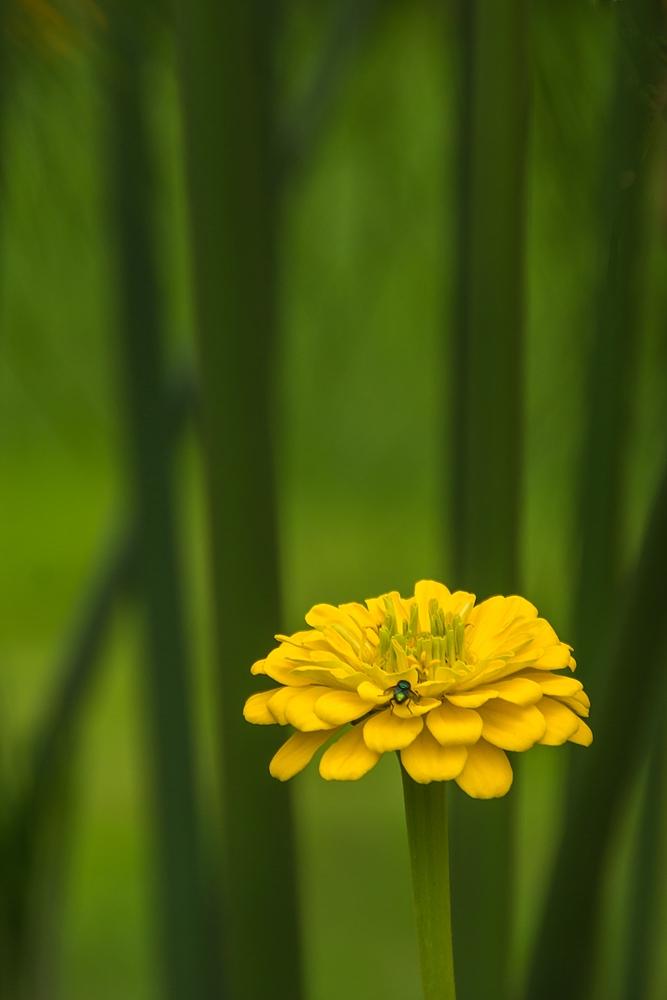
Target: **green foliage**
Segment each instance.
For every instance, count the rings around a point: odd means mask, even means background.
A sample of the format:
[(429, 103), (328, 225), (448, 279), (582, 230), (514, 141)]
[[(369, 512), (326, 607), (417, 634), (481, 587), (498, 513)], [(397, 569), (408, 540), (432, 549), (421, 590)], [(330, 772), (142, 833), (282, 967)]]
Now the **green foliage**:
[[(0, 960), (18, 926), (27, 962), (18, 995), (145, 999), (162, 995), (160, 865), (151, 804), (153, 740), (134, 604), (119, 615), (111, 599), (86, 688), (56, 743), (47, 742), (94, 596), (98, 552), (125, 512), (130, 475), (121, 446), (126, 424), (117, 336), (123, 322), (108, 196), (114, 168), (105, 131), (108, 85), (102, 55), (113, 38), (94, 4), (10, 2), (23, 16), (56, 9), (75, 27), (65, 52), (53, 47), (48, 32), (7, 35), (2, 80), (2, 204), (0, 214), (0, 801), (2, 872), (17, 861), (7, 838), (35, 781), (34, 747), (58, 745), (59, 778), (50, 781), (41, 820), (31, 825), (32, 880), (14, 880), (25, 921), (9, 931), (3, 911)], [(658, 688), (636, 687), (637, 713), (625, 719), (626, 678), (664, 667), (664, 651), (646, 635), (626, 626), (623, 642), (601, 655), (599, 613), (582, 611), (581, 588), (616, 584), (619, 622), (636, 566), (667, 450), (667, 312), (664, 225), (665, 125), (645, 101), (661, 99), (663, 26), (616, 29), (617, 7), (643, 11), (642, 4), (540, 3), (531, 4), (526, 40), (531, 77), (525, 190), (523, 399), (517, 570), (512, 581), (573, 644), (585, 686), (595, 669), (601, 693), (614, 677), (629, 755), (621, 756), (601, 695), (593, 704), (593, 749), (537, 749), (514, 763), (513, 905), (509, 931), (509, 993), (518, 999), (526, 982), (558, 848), (571, 791), (568, 761), (591, 761), (581, 779), (609, 790), (608, 762), (615, 761), (625, 794), (612, 804), (587, 797), (578, 819), (606, 850), (587, 853), (599, 899), (572, 886), (566, 853), (555, 870), (567, 903), (553, 903), (549, 949), (588, 912), (606, 910), (574, 972), (590, 968), (594, 1000), (619, 1000), (639, 961), (648, 1000), (665, 995), (667, 970), (657, 945), (667, 926), (665, 872), (647, 862), (666, 835), (657, 741), (648, 779), (642, 770), (654, 729), (648, 699), (659, 705)], [(265, 525), (245, 595), (267, 562), (260, 656), (274, 631), (297, 628), (314, 602), (356, 600), (430, 576), (466, 586), (449, 531), (460, 451), (455, 401), (462, 386), (456, 345), (458, 117), (455, 10), (430, 0), (361, 4), (355, 21), (345, 3), (290, 0), (281, 5), (274, 46), (276, 104), (257, 127), (276, 153), (269, 236), (254, 231), (248, 247), (272, 239), (268, 266), (274, 287), (272, 376), (267, 385), (217, 370), (206, 345), (199, 355), (205, 397), (219, 390), (239, 409), (220, 415), (220, 432), (234, 436), (238, 463), (225, 488), (243, 499), (266, 461), (237, 388), (268, 395), (276, 479), (283, 622), (279, 618), (270, 527)], [(419, 981), (398, 773), (389, 760), (355, 787), (326, 785), (310, 771), (293, 782), (306, 992), (312, 1000), (418, 998)], [(243, 736), (239, 703), (253, 653), (239, 642), (234, 651), (234, 678), (212, 668), (215, 620), (201, 443), (198, 434), (172, 453), (190, 691), (195, 725), (193, 794), (201, 824), (208, 906), (215, 912), (224, 822), (219, 700), (226, 724)], [(140, 82), (152, 165), (153, 247), (164, 359), (196, 358), (190, 287), (201, 279), (191, 253), (179, 93), (184, 80), (172, 27), (153, 4), (154, 27)], [(620, 148), (639, 150), (649, 121), (653, 138), (633, 207), (635, 236), (610, 285), (607, 274)], [(215, 233), (210, 236), (211, 341), (231, 327), (228, 296), (240, 290), (236, 309), (256, 308), (233, 247), (223, 274)], [(225, 176), (214, 140), (199, 153), (198, 219), (219, 220), (209, 196)], [(601, 526), (587, 482), (612, 510), (613, 551), (599, 538), (578, 577), (586, 525)], [(235, 163), (236, 237), (253, 210), (248, 149)], [(239, 124), (233, 93), (212, 82), (201, 113), (225, 100)], [(621, 319), (626, 347), (610, 357), (607, 323)], [(271, 855), (261, 870), (291, 879), (284, 857)], [(599, 357), (612, 362), (622, 395), (601, 372)], [(631, 932), (628, 919), (650, 929), (649, 948)], [(562, 851), (576, 849), (576, 824), (564, 838)], [(222, 954), (222, 939), (211, 916), (213, 950)], [(599, 419), (602, 403), (620, 424)], [(262, 508), (271, 519), (273, 500), (267, 491)], [(215, 5), (191, 4), (203, 18)], [(498, 235), (490, 263), (505, 251)], [(549, 970), (544, 941), (535, 953)], [(610, 575), (593, 551), (614, 564)], [(236, 551), (232, 588), (243, 557)], [(252, 947), (266, 948), (266, 929)]]

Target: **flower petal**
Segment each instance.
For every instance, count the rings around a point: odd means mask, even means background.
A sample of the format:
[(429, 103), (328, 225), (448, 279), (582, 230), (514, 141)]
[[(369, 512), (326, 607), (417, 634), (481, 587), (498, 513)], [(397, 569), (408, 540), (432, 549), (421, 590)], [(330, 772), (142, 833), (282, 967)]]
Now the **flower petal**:
[(355, 671), (350, 667), (341, 665), (335, 668), (316, 666), (297, 666), (293, 670), (289, 683), (293, 683), (293, 679), (297, 679), (297, 684), (303, 677), (310, 683), (320, 684), (340, 690), (356, 690), (360, 682), (365, 679), (365, 674)]
[(578, 680), (568, 676), (554, 674), (547, 671), (527, 670), (520, 675), (529, 679), (540, 685), (544, 694), (554, 696), (567, 696), (571, 697), (576, 695), (581, 691), (583, 687), (582, 683)]
[(542, 688), (532, 680), (521, 677), (510, 677), (506, 679), (495, 681), (489, 685), (481, 685), (475, 688), (473, 692), (480, 693), (487, 690), (508, 702), (522, 706), (534, 705), (542, 698)]
[(363, 605), (356, 603), (346, 603), (338, 606), (340, 611), (349, 615), (358, 626), (362, 629), (375, 627), (375, 620), (368, 610)]
[(577, 731), (573, 736), (569, 737), (569, 742), (584, 746), (589, 746), (593, 740), (593, 733), (587, 724), (581, 719), (579, 719), (579, 727)]
[(382, 755), (368, 748), (365, 742), (363, 730), (366, 724), (360, 722), (337, 740), (324, 754), (320, 762), (320, 774), (326, 780), (357, 780), (373, 768)]
[(284, 711), (286, 720), (297, 729), (303, 732), (307, 732), (333, 728), (332, 724), (323, 721), (314, 711), (314, 707), (319, 698), (328, 693), (329, 689), (322, 686), (314, 685), (308, 688), (297, 690), (294, 696), (286, 703)]
[(364, 681), (359, 684), (357, 692), (364, 700), (373, 704), (385, 704), (392, 699), (392, 691), (387, 692), (370, 681)]
[(445, 701), (438, 708), (434, 709), (427, 715), (426, 722), (428, 728), (439, 743), (444, 746), (456, 744), (468, 745), (477, 742), (482, 733), (482, 719), (478, 712), (455, 706)]
[(318, 630), (329, 627), (336, 626), (340, 629), (339, 635), (358, 647), (362, 637), (361, 628), (355, 620), (347, 611), (335, 606), (326, 604), (320, 604), (314, 606), (305, 616), (306, 622), (312, 627)]
[(537, 669), (543, 669), (547, 670), (562, 669), (568, 667), (571, 656), (569, 647), (563, 643), (547, 648), (533, 666)]
[(262, 659), (257, 661), (251, 666), (250, 670), (251, 674), (256, 675), (265, 673), (264, 666), (266, 659)]
[(431, 629), (430, 620), (429, 605), (431, 600), (437, 600), (440, 607), (444, 610), (451, 596), (449, 589), (442, 584), (435, 581), (427, 580), (423, 580), (416, 583), (414, 590), (414, 594), (419, 610), (419, 623), (421, 631), (430, 633)]
[(474, 690), (467, 692), (446, 694), (447, 700), (453, 705), (466, 708), (476, 709), (491, 699), (497, 697), (497, 693), (494, 688), (489, 687), (480, 691)]
[(263, 672), (279, 683), (295, 686), (305, 686), (310, 683), (309, 679), (293, 678), (293, 669), (297, 664), (287, 658), (303, 652), (284, 643), (279, 647), (271, 651), (264, 662)]
[(570, 697), (561, 696), (558, 700), (560, 700), (579, 716), (587, 717), (590, 713), (590, 701), (587, 695), (584, 691), (579, 691), (576, 696)]
[(271, 698), (267, 702), (267, 707), (269, 711), (280, 725), (287, 725), (287, 720), (285, 714), (285, 709), (290, 700), (298, 694), (303, 689), (302, 687), (286, 685), (277, 689)]
[(407, 719), (420, 715), (424, 715), (441, 704), (438, 698), (422, 698), (418, 701), (411, 700), (402, 704), (395, 704), (393, 707), (394, 714), (400, 718)]
[(372, 710), (373, 705), (359, 696), (357, 692), (347, 691), (330, 691), (317, 699), (314, 708), (315, 714), (325, 722), (335, 725), (342, 725), (354, 721)]
[(539, 742), (544, 745), (554, 746), (561, 745), (578, 732), (580, 719), (568, 707), (558, 700), (545, 696), (538, 706), (538, 710), (545, 717), (547, 724), (547, 730)]
[(268, 691), (261, 692), (254, 694), (247, 699), (243, 711), (244, 718), (250, 723), (262, 725), (270, 725), (276, 723), (276, 719), (272, 713), (268, 710), (267, 703), (276, 693), (279, 689), (274, 688)]
[(443, 746), (434, 737), (426, 726), (410, 745), (401, 750), (401, 761), (405, 769), (416, 782), (424, 784), (434, 781), (444, 781), (453, 779), (459, 775), (465, 764), (467, 757), (467, 751), (465, 747), (460, 745), (451, 745)]
[(337, 730), (326, 730), (326, 731), (302, 733), (297, 731), (284, 743), (274, 756), (269, 767), (271, 775), (282, 781), (286, 781), (302, 770), (310, 761), (316, 752)]
[(508, 792), (513, 780), (513, 772), (509, 761), (504, 751), (481, 739), (468, 749), (468, 758), (462, 771), (455, 780), (461, 789), (473, 798), (486, 799), (501, 797)]
[(483, 735), (485, 740), (505, 750), (524, 751), (531, 747), (544, 736), (547, 728), (546, 720), (535, 706), (521, 707), (499, 699), (480, 707), (479, 712), (483, 721)]
[(401, 749), (409, 745), (423, 728), (423, 718), (416, 716), (408, 719), (400, 718), (389, 709), (371, 716), (364, 726), (364, 739), (368, 748), (378, 753), (388, 752)]

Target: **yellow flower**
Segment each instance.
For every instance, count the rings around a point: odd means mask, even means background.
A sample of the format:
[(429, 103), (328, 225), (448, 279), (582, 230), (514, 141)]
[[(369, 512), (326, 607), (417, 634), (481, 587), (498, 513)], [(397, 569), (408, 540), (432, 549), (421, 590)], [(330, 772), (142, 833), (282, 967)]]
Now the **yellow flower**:
[(319, 771), (325, 779), (356, 780), (370, 770), (385, 752), (399, 751), (404, 769), (419, 783), (454, 779), (473, 798), (503, 797), (512, 785), (513, 772), (505, 751), (526, 751), (536, 743), (553, 746), (569, 741), (588, 746), (593, 735), (582, 717), (588, 717), (590, 703), (579, 680), (552, 671), (577, 667), (570, 650), (531, 604), (521, 597), (494, 597), (475, 606), (475, 595), (459, 591), (452, 593), (440, 582), (422, 581), (416, 584), (414, 597), (403, 600), (396, 591), (361, 604), (316, 605), (305, 618), (312, 629), (277, 638), (281, 645), (252, 667), (252, 674), (265, 674), (282, 686), (250, 696), (244, 708), (245, 719), (256, 724), (290, 724), (297, 730), (277, 752), (270, 764), (270, 773), (284, 782), (304, 768), (323, 744), (352, 724), (323, 754)]

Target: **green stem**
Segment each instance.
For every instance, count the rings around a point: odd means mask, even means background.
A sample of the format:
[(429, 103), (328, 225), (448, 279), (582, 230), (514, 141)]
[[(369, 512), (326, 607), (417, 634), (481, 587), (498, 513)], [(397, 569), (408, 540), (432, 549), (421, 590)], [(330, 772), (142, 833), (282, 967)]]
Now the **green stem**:
[[(452, 542), (454, 586), (473, 591), (480, 601), (495, 594), (512, 594), (518, 588), (522, 464), (524, 264), (524, 206), (530, 72), (528, 42), (529, 7), (525, 0), (460, 0), (457, 5), (460, 64), (459, 145), (459, 213), (457, 246), (457, 300), (453, 344), (455, 370), (452, 403), (454, 455)], [(454, 787), (450, 802), (453, 927), (456, 946), (458, 991), (462, 999), (505, 998), (511, 924), (513, 798), (504, 797), (493, 802), (477, 802)]]
[(455, 990), (450, 903), (449, 862), (445, 782), (434, 782), (424, 785), (416, 783), (401, 766), (415, 907), (415, 914), (424, 1000), (455, 1000)]
[[(637, 565), (628, 587), (624, 613), (619, 623), (619, 636), (610, 663), (606, 696), (596, 708), (594, 741), (577, 773), (565, 826), (544, 911), (540, 933), (533, 955), (526, 1000), (585, 1000), (591, 995), (605, 866), (611, 836), (642, 761), (646, 730), (655, 715), (664, 716), (667, 693), (664, 671), (664, 651), (667, 645), (667, 619), (664, 613), (667, 594), (667, 472), (666, 465), (648, 523)], [(636, 661), (637, 636), (642, 636), (641, 684), (637, 683)]]
[(109, 5), (109, 65), (107, 75), (110, 121), (110, 176), (113, 186), (112, 216), (117, 246), (119, 310), (119, 348), (126, 393), (129, 464), (134, 504), (140, 529), (137, 550), (137, 585), (145, 610), (147, 648), (145, 657), (147, 708), (150, 716), (154, 774), (154, 819), (157, 850), (164, 994), (170, 1000), (201, 1000), (213, 991), (218, 962), (204, 935), (208, 925), (200, 869), (201, 853), (197, 793), (195, 749), (191, 713), (191, 683), (178, 538), (178, 520), (166, 385), (165, 319), (153, 222), (153, 155), (145, 96), (145, 71), (152, 54), (151, 4), (132, 1)]
[(627, 936), (628, 944), (628, 956), (622, 994), (623, 1000), (647, 1000), (652, 994), (651, 982), (655, 958), (656, 936), (654, 932), (661, 904), (662, 888), (660, 880), (656, 878), (661, 866), (661, 859), (664, 849), (664, 797), (666, 773), (665, 746), (665, 726), (662, 718), (650, 749), (648, 772), (639, 824), (639, 830), (634, 852)]
[(249, 727), (242, 715), (243, 702), (258, 687), (248, 668), (268, 650), (281, 626), (281, 606), (276, 494), (273, 469), (272, 424), (273, 361), (277, 318), (277, 234), (278, 214), (274, 104), (275, 18), (281, 6), (266, 0), (181, 0), (178, 39), (181, 52), (195, 307), (202, 383), (202, 426), (209, 506), (215, 631), (220, 685), (224, 843), (224, 894), (227, 994), (237, 1000), (298, 1000), (302, 995), (297, 879), (290, 788), (270, 777), (267, 764), (282, 739), (277, 727)]

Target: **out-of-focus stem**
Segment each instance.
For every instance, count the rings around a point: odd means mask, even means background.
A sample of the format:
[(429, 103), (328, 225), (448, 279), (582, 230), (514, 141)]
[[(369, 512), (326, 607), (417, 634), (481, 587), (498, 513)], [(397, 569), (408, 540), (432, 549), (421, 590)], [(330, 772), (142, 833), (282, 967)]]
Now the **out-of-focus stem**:
[(108, 72), (113, 190), (112, 218), (117, 228), (120, 312), (120, 342), (127, 404), (132, 484), (141, 532), (138, 547), (138, 584), (145, 604), (147, 629), (146, 682), (154, 754), (156, 834), (158, 845), (162, 958), (166, 993), (172, 1000), (200, 1000), (209, 984), (205, 967), (200, 868), (200, 848), (196, 810), (189, 684), (177, 544), (172, 461), (169, 443), (163, 335), (164, 318), (156, 271), (152, 208), (154, 193), (151, 147), (145, 111), (143, 70), (148, 49), (148, 6), (135, 2), (109, 7), (110, 66)]
[[(610, 835), (641, 762), (646, 728), (667, 703), (664, 662), (667, 645), (667, 559), (667, 471), (666, 467), (653, 506), (636, 569), (623, 610), (619, 639), (611, 661), (606, 695), (595, 711), (594, 743), (585, 751), (568, 811), (565, 830), (555, 866), (540, 933), (534, 953), (526, 1000), (582, 1000), (589, 996), (598, 923), (602, 877)], [(637, 635), (642, 635), (641, 684), (636, 680)]]
[(196, 318), (201, 366), (205, 464), (208, 484), (218, 670), (221, 698), (225, 865), (225, 907), (230, 995), (236, 1000), (297, 1000), (301, 993), (295, 863), (289, 787), (270, 778), (267, 764), (282, 738), (269, 727), (260, 733), (242, 718), (243, 701), (258, 687), (249, 670), (254, 660), (264, 657), (281, 625), (275, 492), (271, 436), (271, 378), (276, 318), (277, 165), (274, 144), (273, 24), (277, 7), (271, 0), (182, 0), (178, 35), (181, 51)]
[[(37, 732), (26, 783), (15, 800), (4, 802), (0, 852), (5, 861), (0, 871), (0, 993), (5, 996), (23, 995), (26, 980), (40, 963), (35, 951), (34, 937), (28, 942), (32, 922), (44, 923), (33, 911), (37, 905), (32, 887), (36, 878), (44, 882), (43, 841), (53, 837), (52, 816), (62, 810), (59, 801), (64, 776), (70, 774), (77, 726), (102, 659), (101, 652), (108, 635), (114, 610), (136, 582), (138, 541), (142, 530), (136, 520), (120, 530), (83, 587), (84, 601), (77, 613), (62, 660), (54, 673), (62, 680), (49, 711)], [(168, 399), (168, 430), (171, 447), (195, 406), (194, 384), (189, 372), (182, 372), (173, 382)], [(47, 864), (63, 855), (59, 840), (48, 856)], [(55, 824), (56, 832), (63, 826)]]
[[(526, 47), (527, 7), (525, 0), (461, 0), (458, 5), (460, 54), (458, 294), (453, 347), (455, 364), (453, 412), (455, 455), (452, 537), (456, 585), (475, 592), (479, 598), (515, 592), (518, 584), (519, 511), (522, 468), (522, 426), (524, 190), (529, 84)], [(453, 932), (459, 997), (468, 1000), (504, 996), (511, 924), (512, 872), (511, 797), (479, 803), (453, 788), (450, 803)]]
[[(619, 34), (614, 87), (606, 126), (606, 144), (600, 207), (600, 226), (606, 254), (599, 285), (596, 324), (589, 357), (586, 390), (586, 424), (581, 466), (578, 518), (581, 543), (581, 557), (574, 612), (574, 638), (578, 659), (585, 669), (586, 687), (594, 704), (602, 690), (609, 653), (608, 635), (618, 612), (622, 549), (623, 480), (636, 354), (640, 340), (638, 328), (645, 241), (644, 199), (652, 109), (648, 94), (662, 70), (653, 53), (638, 53), (640, 74), (632, 66), (632, 47), (626, 44), (624, 31)], [(638, 10), (655, 19), (654, 29), (657, 35), (660, 14), (656, 0), (638, 0), (618, 7), (619, 28), (631, 27), (632, 40), (641, 35), (634, 20)]]
[(445, 782), (433, 782), (423, 785), (414, 781), (401, 766), (414, 897), (415, 914), (424, 1000), (456, 1000), (452, 943), (446, 792)]
[(648, 1000), (651, 994), (651, 960), (654, 954), (655, 935), (654, 931), (659, 910), (661, 884), (659, 870), (664, 849), (665, 755), (666, 751), (665, 726), (661, 719), (651, 747), (638, 835), (634, 850), (633, 878), (627, 926), (628, 930), (628, 956), (622, 1000)]

